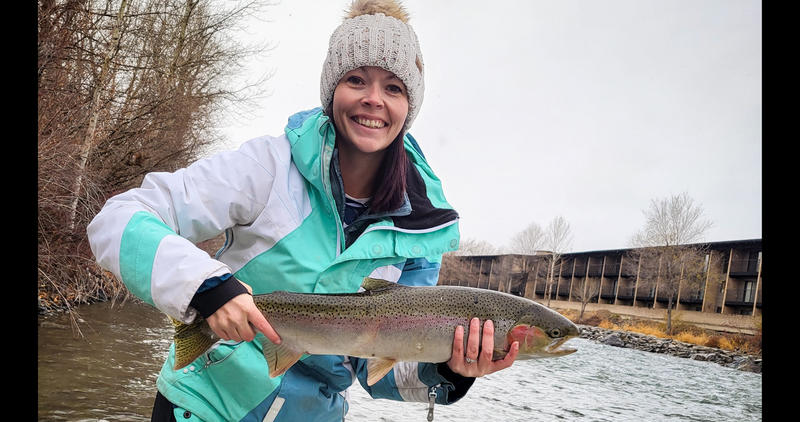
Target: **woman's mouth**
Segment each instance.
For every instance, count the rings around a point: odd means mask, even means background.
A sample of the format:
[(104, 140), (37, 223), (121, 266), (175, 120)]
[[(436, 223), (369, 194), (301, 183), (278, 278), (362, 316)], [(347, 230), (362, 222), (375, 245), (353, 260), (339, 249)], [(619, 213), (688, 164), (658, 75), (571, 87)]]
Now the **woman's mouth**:
[(384, 121), (380, 120), (368, 119), (356, 116), (351, 119), (352, 120), (360, 125), (370, 128), (376, 129), (377, 128), (382, 128), (387, 125)]

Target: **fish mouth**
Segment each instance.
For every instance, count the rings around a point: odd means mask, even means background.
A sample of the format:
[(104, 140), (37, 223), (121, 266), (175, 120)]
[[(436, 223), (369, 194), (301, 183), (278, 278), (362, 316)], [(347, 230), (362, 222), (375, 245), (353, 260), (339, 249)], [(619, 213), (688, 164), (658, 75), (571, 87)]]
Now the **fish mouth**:
[(545, 353), (549, 356), (564, 356), (573, 353), (577, 351), (577, 349), (565, 347), (561, 347), (565, 342), (574, 336), (569, 336), (554, 340), (549, 346), (544, 349)]

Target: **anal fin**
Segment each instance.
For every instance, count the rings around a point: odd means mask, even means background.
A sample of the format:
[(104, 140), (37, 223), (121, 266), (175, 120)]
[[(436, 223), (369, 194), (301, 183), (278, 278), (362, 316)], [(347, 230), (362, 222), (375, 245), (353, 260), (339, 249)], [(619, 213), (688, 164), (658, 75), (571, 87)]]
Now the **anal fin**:
[(380, 358), (369, 358), (367, 361), (367, 383), (370, 387), (373, 385), (386, 375), (393, 367), (397, 360)]
[(276, 345), (264, 337), (261, 341), (263, 350), (263, 354), (268, 364), (269, 370), (269, 376), (273, 378), (283, 374), (302, 357), (303, 353), (294, 350), (282, 344)]

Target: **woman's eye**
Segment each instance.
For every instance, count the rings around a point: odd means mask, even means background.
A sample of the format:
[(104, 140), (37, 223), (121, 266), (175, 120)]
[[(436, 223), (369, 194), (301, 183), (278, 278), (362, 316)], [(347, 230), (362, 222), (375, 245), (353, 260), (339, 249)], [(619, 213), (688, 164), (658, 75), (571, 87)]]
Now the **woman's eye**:
[(396, 85), (389, 85), (387, 88), (388, 91), (395, 94), (402, 94), (403, 92), (402, 88)]
[(358, 85), (363, 83), (363, 81), (360, 77), (356, 76), (349, 76), (346, 81), (351, 84)]

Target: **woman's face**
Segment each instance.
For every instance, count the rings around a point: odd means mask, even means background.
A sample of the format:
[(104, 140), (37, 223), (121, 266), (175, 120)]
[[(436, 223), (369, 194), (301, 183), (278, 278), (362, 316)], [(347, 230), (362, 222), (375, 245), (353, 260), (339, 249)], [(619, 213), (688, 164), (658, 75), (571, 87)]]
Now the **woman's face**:
[(404, 83), (391, 72), (379, 67), (365, 66), (353, 70), (345, 74), (337, 85), (334, 92), (332, 112), (334, 121), (338, 131), (340, 151), (357, 152), (369, 154), (384, 151), (398, 135), (403, 128), (408, 112), (408, 102), (407, 91)]

